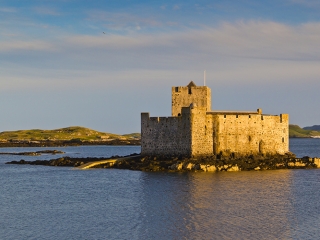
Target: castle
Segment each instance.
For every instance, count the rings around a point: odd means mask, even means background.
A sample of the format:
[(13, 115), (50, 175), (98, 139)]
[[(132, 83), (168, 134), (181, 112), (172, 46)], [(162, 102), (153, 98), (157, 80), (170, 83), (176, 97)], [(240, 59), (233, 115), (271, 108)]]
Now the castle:
[(248, 154), (284, 154), (289, 151), (289, 118), (288, 114), (273, 115), (262, 114), (261, 108), (256, 111), (211, 111), (211, 89), (206, 86), (196, 86), (192, 81), (185, 87), (172, 87), (172, 117), (150, 117), (148, 113), (141, 113), (141, 154), (151, 156), (163, 155), (176, 156), (180, 155), (192, 157), (211, 155), (225, 152), (229, 153)]

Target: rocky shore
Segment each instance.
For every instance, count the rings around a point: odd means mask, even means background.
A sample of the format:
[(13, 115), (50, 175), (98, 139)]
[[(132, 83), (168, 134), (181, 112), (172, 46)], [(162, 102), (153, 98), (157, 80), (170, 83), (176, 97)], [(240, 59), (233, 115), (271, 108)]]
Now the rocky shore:
[(0, 155), (16, 155), (33, 156), (41, 156), (43, 154), (53, 154), (51, 155), (60, 154), (64, 154), (65, 152), (57, 150), (42, 150), (44, 151), (28, 152), (0, 152)]
[(48, 160), (26, 161), (24, 160), (8, 162), (7, 164), (28, 164), (35, 165), (58, 166), (68, 166), (77, 167), (90, 162), (112, 159), (116, 159), (115, 163), (111, 165), (108, 163), (96, 165), (92, 168), (109, 168), (126, 169), (144, 171), (150, 171), (154, 172), (159, 171), (175, 172), (198, 171), (208, 172), (231, 171), (271, 170), (278, 169), (303, 169), (320, 168), (320, 158), (311, 158), (309, 157), (297, 158), (292, 152), (285, 155), (276, 155), (268, 156), (258, 155), (236, 156), (234, 154), (226, 155), (208, 156), (196, 159), (192, 158), (178, 157), (155, 156), (137, 157), (137, 154), (133, 154), (125, 157), (113, 156), (110, 158), (75, 158), (65, 157), (56, 159)]
[[(147, 171), (166, 171), (173, 172), (196, 171), (212, 172), (227, 171), (240, 171), (263, 170), (288, 169), (303, 169), (320, 168), (320, 158), (309, 158), (308, 156), (301, 158), (297, 158), (292, 152), (285, 155), (274, 155), (270, 156), (256, 155), (239, 156), (229, 155), (208, 156), (196, 159), (192, 158), (177, 157), (173, 158), (163, 157), (142, 157), (138, 159), (132, 160), (129, 159), (121, 161), (117, 161), (112, 167), (114, 168)], [(106, 167), (102, 165), (97, 166), (98, 167)]]
[[(34, 165), (53, 166), (57, 166), (72, 167), (76, 167), (87, 163), (90, 162), (98, 161), (107, 159), (109, 158), (94, 158), (90, 157), (86, 158), (76, 158), (66, 157), (62, 157), (60, 158), (48, 160), (43, 160), (27, 161), (22, 159), (19, 161), (13, 161), (5, 163), (7, 164), (25, 164)], [(115, 156), (113, 157), (117, 157), (119, 156)]]

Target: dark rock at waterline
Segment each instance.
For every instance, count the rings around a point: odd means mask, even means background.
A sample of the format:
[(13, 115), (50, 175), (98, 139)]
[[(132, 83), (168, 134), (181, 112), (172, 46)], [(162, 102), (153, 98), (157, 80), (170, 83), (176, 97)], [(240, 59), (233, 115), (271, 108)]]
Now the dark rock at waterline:
[[(6, 164), (24, 164), (35, 165), (54, 166), (61, 166), (74, 167), (82, 165), (86, 163), (91, 162), (109, 159), (113, 159), (120, 158), (119, 156), (113, 156), (108, 158), (104, 157), (99, 158), (95, 157), (79, 158), (67, 157), (63, 157), (55, 159), (47, 160), (42, 160), (28, 161), (24, 160), (7, 162)], [(135, 156), (139, 154), (137, 154), (132, 154), (128, 156)]]
[[(215, 155), (198, 158), (190, 158), (182, 156), (171, 157), (165, 156), (148, 156), (135, 159), (129, 159), (123, 160), (119, 159), (111, 168), (136, 170), (147, 171), (201, 171), (240, 171), (261, 170), (284, 169), (293, 169), (300, 168), (304, 169), (317, 167), (313, 159), (308, 157), (302, 158), (296, 158), (294, 154), (289, 153), (284, 155), (248, 155), (242, 156), (234, 154), (227, 156), (226, 154), (222, 155)], [(109, 166), (101, 164), (95, 168), (103, 167), (107, 167)]]
[(20, 152), (16, 153), (12, 152), (0, 152), (0, 155), (16, 155), (33, 156), (39, 156), (43, 154), (53, 154), (51, 155), (60, 154), (64, 154), (65, 152), (57, 150), (41, 150), (43, 151), (29, 152)]
[(80, 166), (86, 163), (91, 162), (110, 159), (118, 159), (112, 166), (108, 163), (96, 165), (93, 168), (111, 168), (124, 169), (155, 172), (160, 171), (178, 172), (185, 171), (204, 171), (208, 172), (229, 171), (271, 170), (276, 169), (304, 169), (320, 167), (320, 160), (307, 157), (297, 158), (293, 153), (288, 153), (284, 155), (247, 155), (243, 156), (235, 154), (223, 154), (207, 156), (199, 158), (190, 158), (183, 156), (177, 156), (173, 157), (165, 156), (149, 156), (139, 157), (138, 154), (131, 154), (132, 158), (127, 156), (125, 157), (113, 156), (110, 158), (76, 158), (66, 157), (49, 160), (26, 161), (24, 160), (8, 162), (7, 164), (28, 164), (35, 165), (58, 166)]

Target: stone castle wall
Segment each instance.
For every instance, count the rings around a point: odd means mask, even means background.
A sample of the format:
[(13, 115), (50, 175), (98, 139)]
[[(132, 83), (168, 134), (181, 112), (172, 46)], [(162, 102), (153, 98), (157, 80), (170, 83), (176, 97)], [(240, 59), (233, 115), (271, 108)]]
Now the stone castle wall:
[(232, 114), (228, 115), (220, 114), (212, 115), (213, 120), (213, 136), (214, 152), (218, 153), (222, 151), (226, 151), (235, 152), (243, 154), (258, 153), (266, 154), (267, 153), (274, 154), (278, 153), (283, 154), (289, 151), (289, 138), (288, 134), (289, 120), (288, 114), (281, 114), (280, 116), (276, 116), (256, 114), (242, 115)]
[(211, 91), (207, 86), (197, 87), (192, 81), (187, 87), (172, 87), (172, 117), (150, 117), (148, 113), (141, 113), (141, 155), (170, 155), (175, 156), (179, 155), (196, 156), (218, 154), (221, 152), (233, 152), (243, 154), (255, 154), (259, 153), (266, 154), (283, 154), (289, 151), (289, 118), (288, 114), (281, 114), (280, 116), (268, 115), (263, 115), (261, 108), (256, 112), (211, 112)]
[(205, 107), (207, 112), (211, 110), (211, 89), (205, 86), (200, 87), (194, 86), (189, 84), (188, 86), (184, 87), (172, 87), (172, 116), (177, 116), (182, 113), (181, 112), (182, 107), (189, 107), (191, 103), (195, 104), (199, 107)]
[(187, 108), (182, 111), (182, 115), (178, 117), (150, 117), (148, 113), (141, 113), (141, 154), (144, 155), (156, 156), (159, 155), (190, 155), (191, 153), (190, 114), (190, 110)]
[(213, 154), (213, 128), (212, 117), (206, 114), (206, 108), (204, 107), (191, 107), (191, 140), (192, 138), (191, 155), (194, 156), (205, 155), (209, 155)]

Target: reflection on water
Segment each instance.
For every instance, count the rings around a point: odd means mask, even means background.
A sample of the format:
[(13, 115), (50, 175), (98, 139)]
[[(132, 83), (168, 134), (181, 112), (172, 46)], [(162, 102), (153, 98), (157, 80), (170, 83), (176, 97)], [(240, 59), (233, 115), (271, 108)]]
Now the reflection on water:
[[(281, 239), (307, 237), (316, 237), (320, 232), (314, 218), (318, 218), (316, 209), (319, 208), (319, 204), (315, 198), (319, 197), (318, 193), (310, 193), (305, 195), (308, 190), (302, 185), (307, 182), (294, 178), (304, 171), (278, 170), (277, 171), (224, 173), (215, 173), (172, 174), (166, 174), (165, 179), (169, 180), (163, 184), (164, 174), (151, 174), (147, 173), (142, 182), (143, 190), (143, 202), (144, 216), (142, 225), (146, 228), (141, 232), (141, 238), (146, 237), (166, 239)], [(313, 188), (320, 183), (319, 179), (310, 181), (309, 187)], [(319, 178), (319, 170), (310, 170), (316, 173)]]
[[(289, 170), (209, 173), (158, 173), (111, 169), (96, 169), (85, 171), (73, 170), (69, 168), (22, 165), (4, 165), (8, 158), (21, 156), (0, 156), (0, 203), (0, 239), (317, 239), (320, 234), (319, 224), (320, 220), (320, 169), (306, 170)], [(94, 152), (96, 156), (101, 156), (141, 151), (139, 147), (73, 147), (64, 149), (69, 156), (89, 156)], [(43, 156), (49, 158), (53, 156)]]

